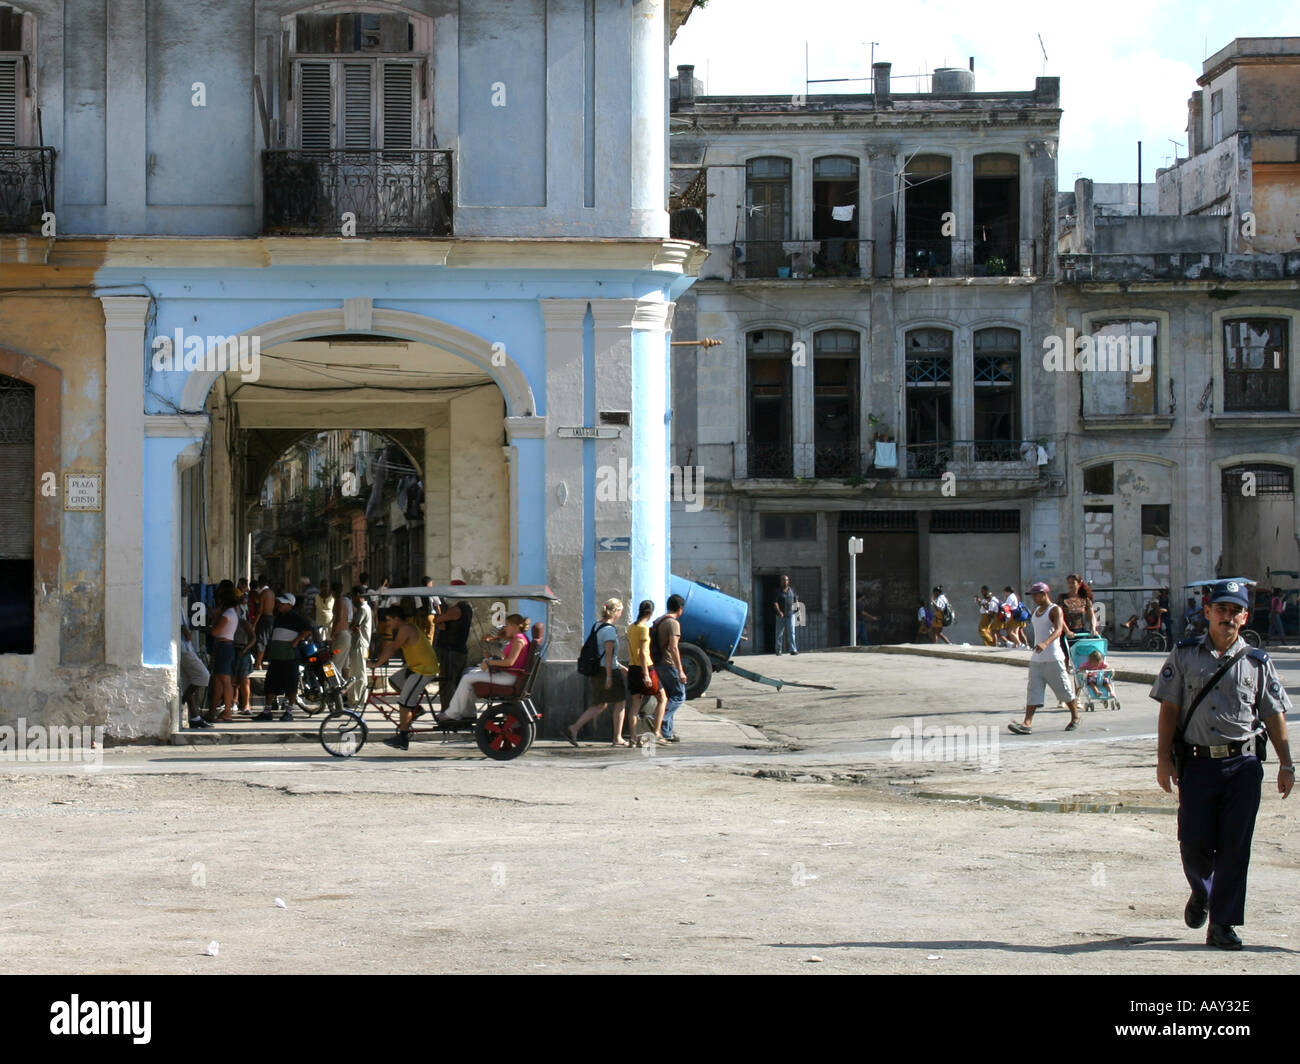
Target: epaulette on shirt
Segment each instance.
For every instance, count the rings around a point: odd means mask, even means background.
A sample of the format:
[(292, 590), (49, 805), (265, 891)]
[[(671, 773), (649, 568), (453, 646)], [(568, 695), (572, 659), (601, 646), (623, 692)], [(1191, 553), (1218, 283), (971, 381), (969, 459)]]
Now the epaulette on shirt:
[(1190, 636), (1181, 640), (1176, 643), (1176, 648), (1183, 648), (1197, 645), (1201, 640), (1201, 636)]
[(1261, 665), (1266, 665), (1270, 660), (1268, 655), (1263, 649), (1257, 648), (1252, 648), (1247, 651), (1247, 656)]

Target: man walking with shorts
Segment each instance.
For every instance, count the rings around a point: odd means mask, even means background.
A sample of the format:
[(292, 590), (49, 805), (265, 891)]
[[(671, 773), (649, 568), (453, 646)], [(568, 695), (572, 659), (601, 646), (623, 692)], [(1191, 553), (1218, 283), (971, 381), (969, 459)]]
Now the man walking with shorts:
[(1061, 607), (1051, 602), (1048, 584), (1039, 581), (1028, 589), (1035, 604), (1030, 621), (1033, 629), (1034, 643), (1030, 659), (1024, 722), (1011, 722), (1008, 729), (1017, 734), (1031, 734), (1034, 713), (1044, 702), (1045, 687), (1049, 686), (1070, 711), (1072, 717), (1065, 730), (1074, 731), (1080, 724), (1078, 706), (1067, 668), (1061, 637), (1065, 630), (1064, 614)]

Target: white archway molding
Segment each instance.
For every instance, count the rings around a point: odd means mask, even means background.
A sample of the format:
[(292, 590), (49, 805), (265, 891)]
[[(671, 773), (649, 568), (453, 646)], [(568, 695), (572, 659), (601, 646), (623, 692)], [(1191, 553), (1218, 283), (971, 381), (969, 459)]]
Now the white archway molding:
[[(461, 328), (413, 312), (370, 308), (368, 328), (357, 329), (356, 309), (339, 305), (272, 320), (234, 335), (258, 338), (260, 349), (266, 351), (276, 346), (317, 336), (352, 332), (376, 334), (427, 344), (462, 358), (479, 368), (494, 380), (504, 396), (507, 418), (527, 418), (537, 416), (533, 390), (521, 368), (506, 354), (482, 337)], [(181, 399), (182, 411), (203, 412), (209, 393), (221, 373), (205, 370), (192, 372), (186, 380)], [(211, 357), (207, 361), (215, 364), (219, 353), (215, 346), (206, 353)]]

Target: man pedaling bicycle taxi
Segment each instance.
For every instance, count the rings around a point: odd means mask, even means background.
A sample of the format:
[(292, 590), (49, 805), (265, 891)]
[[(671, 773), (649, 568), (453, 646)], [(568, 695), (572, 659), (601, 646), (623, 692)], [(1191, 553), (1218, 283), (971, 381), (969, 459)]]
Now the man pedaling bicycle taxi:
[(401, 606), (382, 610), (380, 617), (381, 632), (385, 640), (375, 664), (382, 667), (400, 649), (405, 667), (394, 674), (389, 681), (392, 688), (400, 693), (399, 727), (394, 738), (384, 740), (385, 744), (401, 750), (408, 750), (412, 722), (425, 712), (419, 703), (426, 686), (439, 675), (439, 664), (432, 646), (413, 622), (413, 610), (407, 601)]

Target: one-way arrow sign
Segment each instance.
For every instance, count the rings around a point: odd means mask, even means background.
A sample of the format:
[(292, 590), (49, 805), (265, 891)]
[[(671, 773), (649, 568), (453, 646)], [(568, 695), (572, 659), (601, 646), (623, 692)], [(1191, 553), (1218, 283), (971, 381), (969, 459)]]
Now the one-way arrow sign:
[(625, 552), (630, 551), (630, 537), (626, 536), (622, 537), (602, 537), (597, 540), (597, 551), (606, 552), (620, 551)]

